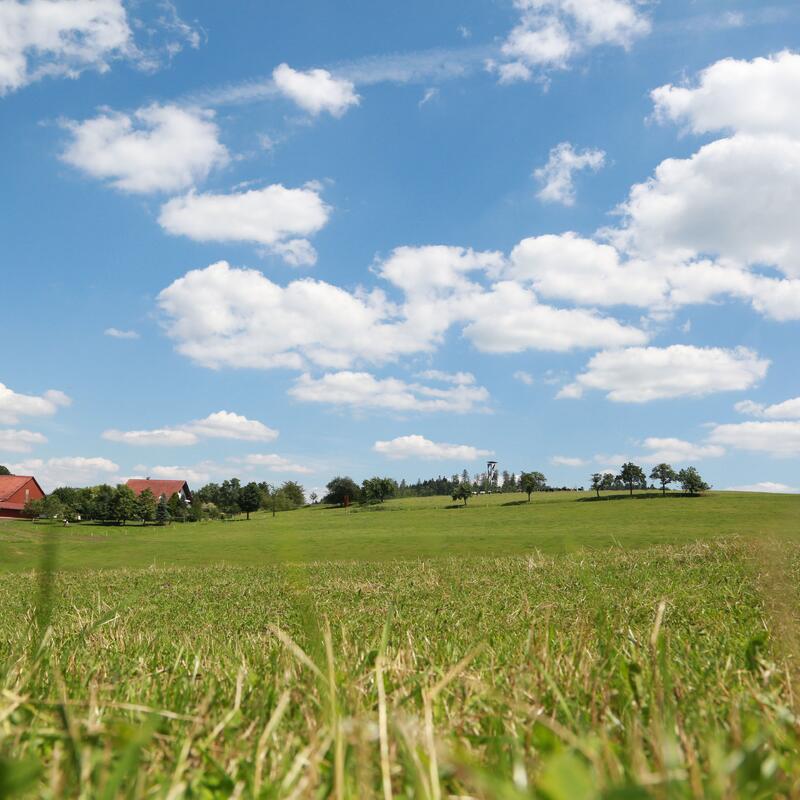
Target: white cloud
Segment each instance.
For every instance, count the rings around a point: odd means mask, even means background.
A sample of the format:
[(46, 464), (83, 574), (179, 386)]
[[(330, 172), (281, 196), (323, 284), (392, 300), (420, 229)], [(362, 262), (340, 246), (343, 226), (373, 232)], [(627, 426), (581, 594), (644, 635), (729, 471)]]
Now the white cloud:
[(433, 246), (416, 248), (400, 247), (372, 270), (402, 296), (396, 303), (381, 289), (347, 291), (326, 282), (303, 279), (279, 286), (255, 270), (233, 268), (225, 261), (188, 273), (158, 294), (158, 302), (166, 318), (166, 329), (181, 353), (208, 368), (230, 367), (306, 369), (310, 363), (328, 369), (347, 369), (360, 362), (383, 363), (407, 355), (435, 350), (455, 324), (478, 349), (487, 352), (520, 352), (527, 349), (565, 351), (577, 348), (615, 347), (646, 343), (647, 333), (590, 310), (560, 309), (540, 304), (532, 290), (510, 280), (488, 285), (504, 269), (505, 259), (497, 252), (480, 253), (460, 247)]
[(207, 438), (221, 438), (245, 441), (271, 441), (278, 437), (278, 431), (267, 426), (260, 421), (248, 419), (245, 416), (223, 410), (211, 414), (206, 418), (188, 423), (183, 428), (200, 437)]
[(475, 376), (471, 373), (462, 371), (451, 373), (434, 369), (429, 369), (419, 373), (415, 376), (426, 380), (431, 380), (460, 385), (470, 385), (476, 382)]
[(505, 63), (489, 65), (499, 72), (501, 82), (531, 79), (534, 75), (534, 70), (565, 69), (575, 57), (591, 48), (603, 45), (629, 47), (635, 39), (649, 32), (650, 22), (640, 13), (639, 4), (631, 0), (516, 0), (515, 4), (521, 13), (520, 21), (510, 33), (501, 48)]
[(679, 464), (697, 461), (702, 461), (708, 458), (722, 457), (725, 453), (724, 448), (718, 445), (710, 444), (696, 444), (676, 438), (667, 438), (649, 437), (642, 443), (644, 448), (648, 451), (642, 458), (647, 464), (670, 463), (675, 463)]
[(575, 150), (570, 142), (562, 142), (550, 150), (548, 162), (542, 167), (535, 170), (533, 174), (542, 186), (537, 195), (542, 201), (558, 203), (571, 207), (575, 202), (574, 173), (587, 169), (596, 172), (605, 165), (605, 152), (598, 149), (585, 149), (579, 152)]
[(8, 465), (12, 473), (23, 475), (34, 475), (46, 492), (60, 486), (68, 486), (77, 487), (90, 485), (111, 480), (111, 476), (116, 476), (119, 471), (119, 466), (108, 459), (101, 457), (56, 457), (45, 460), (41, 459), (31, 459), (15, 464)]
[(22, 453), (29, 452), (34, 446), (47, 443), (46, 437), (40, 433), (27, 430), (9, 429), (0, 429), (0, 452), (5, 452)]
[(514, 372), (513, 377), (517, 380), (528, 386), (533, 385), (535, 381), (534, 377), (529, 373), (523, 370), (519, 370)]
[(700, 134), (714, 131), (729, 130), (754, 134), (779, 133), (800, 137), (800, 120), (797, 113), (797, 99), (800, 94), (800, 54), (784, 51), (765, 58), (756, 58), (751, 61), (728, 58), (718, 61), (700, 72), (696, 82), (680, 86), (669, 84), (651, 91), (656, 117), (660, 120), (686, 124), (692, 132)]
[(464, 329), (464, 334), (480, 351), (494, 353), (515, 353), (530, 349), (565, 352), (578, 348), (620, 347), (646, 343), (649, 337), (644, 331), (621, 323), (615, 319), (603, 316), (592, 310), (556, 308), (538, 303), (534, 294), (513, 281), (504, 281), (493, 285), (492, 291), (474, 298), (472, 306), (472, 320)]
[(105, 440), (134, 446), (188, 446), (197, 444), (199, 440), (196, 435), (188, 431), (170, 428), (160, 428), (162, 429), (124, 431), (115, 429), (109, 429), (103, 432), (102, 436)]
[(730, 487), (724, 491), (750, 492), (765, 493), (790, 494), (795, 494), (800, 493), (800, 488), (795, 488), (779, 482), (764, 481), (753, 484), (735, 487)]
[(570, 301), (582, 305), (599, 305), (603, 306), (625, 304), (640, 306), (658, 305), (664, 301), (667, 287), (665, 278), (647, 264), (622, 263), (618, 252), (614, 247), (581, 237), (572, 231), (557, 235), (550, 234), (524, 239), (512, 249), (506, 272), (508, 276), (522, 282), (529, 282), (538, 293), (545, 297)]
[(777, 267), (789, 277), (800, 277), (800, 228), (797, 224), (795, 210), (800, 198), (800, 140), (777, 134), (758, 136), (738, 134), (706, 145), (688, 159), (667, 159), (657, 167), (653, 178), (632, 188), (627, 201), (621, 208), (625, 218), (623, 228), (605, 232), (618, 247), (632, 254), (670, 264), (684, 263), (705, 255), (711, 255), (744, 267), (765, 264)]
[(0, 382), (0, 424), (16, 424), (22, 416), (53, 416), (59, 408), (70, 405), (72, 400), (65, 394), (57, 390), (48, 390), (42, 396), (21, 394), (14, 391)]
[(551, 463), (558, 466), (562, 466), (574, 468), (585, 466), (588, 462), (581, 458), (556, 455), (550, 458)]
[(276, 454), (249, 454), (239, 461), (249, 466), (263, 468), (273, 472), (286, 473), (309, 474), (314, 471), (310, 468), (293, 462), (286, 458)]
[(89, 68), (106, 71), (110, 59), (129, 53), (131, 49), (131, 32), (121, 0), (30, 0), (24, 3), (17, 0), (4, 0), (0, 5), (0, 96), (47, 76), (58, 75), (76, 77), (83, 70)]
[(275, 183), (264, 188), (229, 194), (198, 194), (194, 192), (170, 200), (162, 206), (159, 222), (168, 233), (186, 236), (197, 241), (249, 242), (263, 245), (285, 258), (292, 265), (313, 264), (317, 256), (310, 243), (304, 238), (318, 232), (327, 222), (331, 209), (322, 199), (316, 185), (291, 189)]
[(192, 466), (160, 465), (144, 468), (140, 470), (143, 474), (154, 479), (171, 480), (185, 480), (188, 484), (201, 485), (207, 483), (211, 478), (212, 474), (219, 474), (219, 468), (211, 462), (202, 462), (201, 464)]
[(759, 358), (756, 353), (745, 348), (729, 350), (721, 348), (703, 348), (685, 345), (673, 345), (665, 348), (647, 347), (600, 352), (591, 358), (585, 371), (576, 377), (576, 381), (559, 391), (558, 398), (579, 398), (586, 389), (606, 390), (608, 399), (615, 402), (642, 403), (660, 399), (683, 397), (701, 397), (715, 392), (744, 390), (750, 388), (765, 376), (770, 362)]
[(301, 401), (346, 406), (361, 410), (382, 409), (400, 412), (439, 412), (466, 413), (484, 410), (490, 395), (485, 388), (467, 383), (456, 384), (443, 389), (416, 383), (408, 383), (396, 378), (379, 379), (369, 373), (363, 372), (342, 371), (315, 378), (307, 373), (300, 376), (289, 391), (290, 395)]
[(218, 438), (246, 441), (271, 441), (278, 437), (278, 432), (259, 421), (249, 419), (242, 415), (223, 410), (211, 414), (206, 418), (181, 425), (149, 430), (136, 430), (124, 431), (113, 429), (104, 431), (102, 435), (105, 440), (136, 446), (189, 446), (197, 444), (201, 439)]
[(414, 435), (400, 436), (390, 441), (376, 441), (372, 450), (393, 459), (400, 459), (415, 458), (425, 460), (446, 460), (473, 461), (479, 458), (492, 455), (492, 451), (480, 449), (467, 445), (459, 445), (434, 442), (420, 435)]
[(283, 62), (273, 72), (273, 80), (280, 93), (289, 98), (306, 111), (315, 116), (324, 111), (336, 117), (342, 116), (351, 106), (358, 105), (360, 100), (353, 83), (346, 79), (333, 77), (330, 72), (324, 69), (313, 69), (305, 72), (295, 70)]
[(173, 192), (186, 189), (204, 180), (213, 168), (227, 164), (229, 160), (228, 150), (219, 142), (219, 131), (212, 119), (212, 112), (169, 105), (152, 104), (129, 114), (106, 110), (97, 117), (80, 122), (65, 123), (73, 138), (62, 154), (63, 160), (96, 178), (108, 180), (115, 188), (132, 193)]
[(708, 440), (713, 443), (751, 452), (761, 452), (777, 457), (786, 458), (800, 456), (800, 421), (753, 421), (741, 423), (715, 425), (709, 433)]
[(105, 329), (104, 334), (112, 338), (133, 340), (140, 338), (139, 333), (133, 330), (122, 330), (112, 327)]
[(794, 419), (800, 419), (800, 397), (796, 397), (776, 404), (767, 405), (747, 400), (736, 403), (735, 408), (738, 412), (767, 419), (789, 420)]

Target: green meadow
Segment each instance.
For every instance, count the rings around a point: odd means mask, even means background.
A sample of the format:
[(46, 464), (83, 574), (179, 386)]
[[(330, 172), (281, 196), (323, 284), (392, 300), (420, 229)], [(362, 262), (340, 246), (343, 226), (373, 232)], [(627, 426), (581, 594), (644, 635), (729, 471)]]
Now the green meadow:
[(658, 493), (604, 494), (598, 502), (590, 492), (535, 493), (530, 504), (524, 494), (479, 495), (468, 501), (467, 507), (443, 497), (391, 500), (382, 504), (346, 509), (315, 506), (273, 516), (261, 511), (246, 519), (142, 527), (132, 522), (124, 526), (35, 524), (28, 521), (0, 523), (0, 570), (29, 570), (39, 566), (43, 539), (53, 539), (59, 569), (103, 569), (158, 566), (200, 566), (219, 563), (253, 565), (287, 562), (414, 559), (426, 559), (447, 556), (489, 556), (524, 555), (536, 550), (555, 554), (583, 548), (637, 548), (735, 534), (759, 537), (792, 532), (796, 526), (800, 499), (794, 496), (738, 493), (715, 493), (693, 498), (673, 494), (663, 498)]
[(350, 510), (316, 507), (241, 520), (155, 527), (0, 523), (0, 796), (138, 798), (539, 798), (558, 799), (800, 797), (800, 693), (798, 593), (800, 574), (800, 497), (717, 492), (701, 497), (620, 496), (592, 502), (587, 494), (553, 494), (475, 496), (464, 509), (445, 498), (402, 500)]

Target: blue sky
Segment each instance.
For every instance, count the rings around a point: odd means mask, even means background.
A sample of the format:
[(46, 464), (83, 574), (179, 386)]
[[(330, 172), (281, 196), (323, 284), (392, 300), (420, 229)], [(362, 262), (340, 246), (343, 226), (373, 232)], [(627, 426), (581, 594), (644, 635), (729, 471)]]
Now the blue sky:
[(800, 409), (797, 349), (800, 314), (800, 123), (800, 12), (795, 3), (509, 0), (390, 4), (153, 2), (112, 0), (0, 0), (0, 143), (4, 214), (0, 215), (0, 305), (6, 338), (0, 368), (0, 461), (47, 484), (112, 482), (136, 475), (187, 477), (194, 485), (231, 476), (320, 487), (335, 474), (421, 477), (482, 469), (489, 453), (507, 470), (540, 469), (554, 484), (585, 485), (591, 472), (617, 468), (623, 459), (696, 465), (714, 487), (799, 488)]

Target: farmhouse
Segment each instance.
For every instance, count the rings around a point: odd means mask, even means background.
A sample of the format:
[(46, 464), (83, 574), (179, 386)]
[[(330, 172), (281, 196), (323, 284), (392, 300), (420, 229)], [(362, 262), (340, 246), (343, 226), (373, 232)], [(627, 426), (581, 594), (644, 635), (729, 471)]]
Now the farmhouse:
[(6, 517), (19, 518), (23, 516), (23, 509), (27, 501), (43, 498), (45, 494), (34, 477), (26, 476), (0, 475), (0, 517)]
[(137, 496), (147, 489), (149, 489), (158, 501), (162, 496), (168, 501), (173, 494), (177, 494), (185, 503), (190, 503), (192, 499), (192, 494), (186, 481), (180, 480), (155, 480), (148, 478), (144, 479), (128, 479), (127, 486), (133, 490)]

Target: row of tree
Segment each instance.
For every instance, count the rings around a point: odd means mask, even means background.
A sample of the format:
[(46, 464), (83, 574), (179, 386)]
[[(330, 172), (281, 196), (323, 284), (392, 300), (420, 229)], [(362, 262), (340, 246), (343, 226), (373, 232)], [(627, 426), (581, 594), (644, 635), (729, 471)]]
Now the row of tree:
[[(601, 490), (618, 490), (623, 488), (628, 489), (632, 496), (634, 489), (648, 489), (646, 474), (642, 468), (631, 461), (623, 464), (618, 474), (608, 473), (596, 473), (591, 476), (591, 485), (599, 498)], [(659, 483), (664, 495), (669, 486), (674, 483), (680, 484), (682, 491), (691, 495), (699, 494), (709, 489), (709, 485), (704, 481), (695, 467), (691, 466), (676, 472), (671, 465), (664, 463), (654, 466), (650, 473), (650, 479)]]
[(148, 488), (138, 495), (124, 483), (114, 487), (106, 484), (83, 488), (60, 487), (44, 498), (27, 502), (23, 513), (31, 518), (44, 517), (62, 519), (66, 521), (89, 520), (122, 524), (133, 521), (145, 524), (153, 522), (162, 525), (172, 521), (188, 522), (234, 516), (244, 513), (248, 519), (251, 512), (267, 508), (274, 513), (297, 508), (305, 504), (304, 487), (293, 481), (286, 481), (279, 488), (265, 482), (242, 484), (236, 477), (219, 484), (209, 483), (194, 494), (191, 503), (187, 503), (178, 495), (156, 498)]

